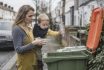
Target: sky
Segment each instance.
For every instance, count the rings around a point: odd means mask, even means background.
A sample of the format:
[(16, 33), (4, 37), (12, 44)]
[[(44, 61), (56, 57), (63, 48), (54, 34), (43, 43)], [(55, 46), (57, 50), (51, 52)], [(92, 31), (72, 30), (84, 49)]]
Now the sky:
[(7, 4), (13, 7), (14, 7), (14, 11), (16, 11), (17, 12), (19, 8), (23, 5), (30, 5), (35, 8), (35, 4), (34, 4), (33, 0), (0, 0), (0, 2), (3, 2), (3, 4)]
[[(14, 7), (14, 11), (18, 12), (19, 8), (23, 5), (31, 5), (34, 9), (35, 7), (35, 1), (33, 0), (0, 0), (0, 2), (3, 2), (3, 4), (7, 4), (13, 7)], [(61, 0), (51, 0), (53, 5), (52, 4), (52, 9), (50, 10), (54, 10), (57, 5), (57, 3)], [(50, 0), (46, 0), (44, 1), (48, 1)]]
[(61, 0), (52, 0), (52, 5), (53, 3), (51, 11), (53, 11), (58, 4), (58, 2)]

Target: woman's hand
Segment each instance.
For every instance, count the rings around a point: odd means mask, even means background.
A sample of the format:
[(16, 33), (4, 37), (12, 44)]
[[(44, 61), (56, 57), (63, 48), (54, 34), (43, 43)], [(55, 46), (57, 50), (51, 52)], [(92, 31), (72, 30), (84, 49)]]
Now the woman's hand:
[(32, 43), (34, 45), (45, 45), (46, 43), (46, 41), (45, 40), (40, 38), (36, 38)]

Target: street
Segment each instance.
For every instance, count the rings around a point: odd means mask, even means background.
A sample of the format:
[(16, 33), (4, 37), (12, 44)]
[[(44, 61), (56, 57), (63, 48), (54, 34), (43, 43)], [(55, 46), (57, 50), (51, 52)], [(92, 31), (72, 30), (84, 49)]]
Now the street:
[[(17, 68), (20, 70), (31, 70), (33, 66), (34, 65), (38, 65), (42, 66), (44, 62), (43, 70), (104, 70), (104, 19), (104, 0), (0, 0), (0, 70), (17, 70)], [(43, 57), (43, 63), (39, 62), (38, 64), (34, 64), (33, 59), (35, 62), (33, 52), (34, 48), (35, 49), (34, 53), (38, 55), (36, 57), (42, 60), (41, 54)], [(42, 38), (39, 40), (34, 38)], [(41, 45), (42, 49), (37, 50), (39, 49)], [(14, 51), (13, 47), (14, 48), (16, 49)], [(24, 53), (25, 54), (27, 55), (25, 57)], [(82, 50), (83, 48), (84, 46), (84, 50)], [(18, 62), (16, 65), (17, 60)], [(43, 52), (42, 53), (42, 54), (39, 53)], [(9, 49), (12, 48), (11, 50)], [(17, 55), (20, 54), (22, 55)]]
[(0, 69), (12, 58), (15, 53), (14, 51), (0, 51)]

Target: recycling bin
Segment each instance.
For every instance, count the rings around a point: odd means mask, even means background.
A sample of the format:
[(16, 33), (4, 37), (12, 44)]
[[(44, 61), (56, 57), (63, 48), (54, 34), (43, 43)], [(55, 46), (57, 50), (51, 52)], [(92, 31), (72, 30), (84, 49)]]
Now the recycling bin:
[(87, 61), (89, 56), (83, 52), (81, 51), (77, 51), (79, 52), (61, 52), (47, 53), (47, 55), (42, 59), (44, 59), (44, 63), (45, 61), (48, 67), (48, 70), (87, 70)]

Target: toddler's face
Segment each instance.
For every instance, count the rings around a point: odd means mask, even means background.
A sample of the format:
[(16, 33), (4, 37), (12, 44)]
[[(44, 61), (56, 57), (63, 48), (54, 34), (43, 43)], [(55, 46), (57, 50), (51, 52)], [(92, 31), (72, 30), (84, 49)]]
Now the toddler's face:
[(42, 29), (47, 29), (49, 26), (49, 20), (45, 19), (44, 20), (42, 19), (40, 24), (39, 24)]

